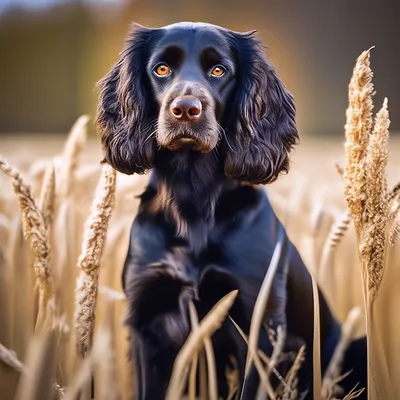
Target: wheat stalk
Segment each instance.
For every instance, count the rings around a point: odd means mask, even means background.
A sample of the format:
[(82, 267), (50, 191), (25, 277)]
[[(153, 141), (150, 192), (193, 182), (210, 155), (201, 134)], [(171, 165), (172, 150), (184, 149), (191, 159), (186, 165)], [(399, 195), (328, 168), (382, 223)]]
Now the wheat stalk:
[[(262, 362), (268, 367), (270, 363), (270, 359), (261, 349), (257, 349), (257, 353), (251, 355), (253, 359), (256, 368), (265, 391), (267, 391), (269, 397), (274, 399), (275, 394), (270, 383), (269, 379), (269, 375), (266, 375), (264, 369)], [(242, 338), (246, 344), (248, 346), (248, 339), (244, 332), (234, 320), (230, 317), (231, 322), (232, 322)], [(274, 373), (276, 377), (280, 380), (281, 384), (285, 386), (286, 384), (284, 379), (276, 368), (272, 367), (271, 369)], [(248, 347), (248, 351), (252, 350)]]
[(321, 343), (320, 320), (320, 311), (319, 294), (317, 282), (313, 276), (311, 276), (312, 280), (313, 301), (314, 307), (313, 306), (314, 315), (313, 338), (313, 387), (314, 395), (320, 394), (322, 389), (321, 376)]
[(386, 236), (388, 224), (388, 216), (389, 198), (387, 190), (386, 173), (388, 158), (387, 144), (388, 140), (389, 116), (386, 98), (381, 109), (376, 116), (373, 132), (371, 134), (372, 86), (372, 73), (369, 67), (369, 51), (362, 53), (357, 62), (349, 87), (349, 105), (347, 116), (345, 149), (346, 153), (345, 182), (345, 193), (348, 206), (353, 218), (359, 246), (359, 254), (361, 263), (362, 281), (368, 340), (367, 352), (368, 362), (368, 395), (370, 399), (389, 398), (392, 385), (389, 378), (390, 374), (382, 340), (376, 328), (378, 321), (374, 305), (383, 277), (386, 254)]
[(115, 298), (106, 297), (104, 307), (103, 306), (104, 318), (103, 323), (97, 334), (97, 339), (99, 343), (99, 347), (102, 349), (101, 358), (101, 362), (98, 363), (98, 395), (100, 400), (119, 400), (122, 398), (119, 390), (115, 361), (115, 340), (113, 328), (115, 309)]
[(343, 400), (352, 400), (357, 398), (364, 392), (364, 388), (358, 389), (356, 389), (356, 387), (352, 389), (351, 392), (344, 397)]
[(285, 235), (283, 234), (275, 247), (275, 249), (272, 257), (265, 277), (261, 287), (254, 307), (250, 328), (249, 339), (248, 337), (249, 342), (248, 346), (250, 351), (248, 350), (245, 370), (247, 375), (250, 370), (252, 362), (252, 355), (257, 354), (259, 335), (260, 330), (265, 313), (269, 296), (276, 271), (277, 271), (285, 240)]
[(326, 282), (326, 288), (329, 289), (328, 293), (331, 298), (335, 298), (337, 294), (337, 287), (336, 280), (334, 276), (334, 256), (336, 250), (350, 226), (351, 218), (350, 212), (347, 210), (344, 214), (339, 217), (333, 224), (323, 246), (319, 269), (318, 270), (318, 277), (321, 281)]
[(50, 253), (48, 231), (42, 215), (32, 194), (30, 186), (26, 184), (19, 171), (11, 166), (4, 158), (0, 157), (0, 169), (8, 176), (12, 179), (14, 191), (17, 194), (20, 208), (24, 237), (31, 240), (31, 247), (36, 257), (34, 264), (34, 269), (36, 276), (36, 282), (39, 292), (39, 309), (36, 324), (36, 329), (42, 328), (46, 322), (47, 314), (47, 307), (52, 291), (52, 284), (50, 264)]
[(55, 356), (55, 336), (53, 332), (49, 330), (41, 330), (39, 334), (32, 339), (29, 345), (28, 354), (26, 364), (26, 373), (22, 374), (18, 386), (15, 400), (53, 400), (54, 394)]
[(10, 350), (4, 346), (0, 343), (0, 361), (1, 361), (21, 373), (25, 371), (25, 367), (23, 363), (19, 360), (15, 351), (11, 350)]
[(389, 233), (389, 242), (390, 246), (394, 246), (398, 240), (400, 236), (400, 211), (399, 211), (394, 215), (393, 220)]
[(337, 162), (335, 162), (334, 165), (337, 172), (339, 176), (343, 178), (344, 174), (344, 168)]
[(333, 354), (323, 379), (322, 390), (322, 399), (330, 399), (329, 394), (334, 392), (334, 387), (341, 372), (342, 364), (345, 353), (352, 340), (356, 326), (361, 316), (361, 309), (355, 306), (349, 313), (346, 320), (341, 329), (341, 336)]
[(80, 269), (80, 274), (77, 282), (76, 293), (75, 323), (76, 341), (77, 352), (80, 356), (85, 357), (92, 343), (95, 315), (95, 311), (98, 287), (99, 270), (105, 243), (109, 220), (113, 210), (115, 201), (116, 181), (116, 171), (108, 165), (104, 165), (101, 178), (97, 188), (95, 199), (92, 206), (92, 211), (86, 223), (81, 255), (78, 261), (78, 266)]
[[(261, 360), (266, 364), (268, 364), (270, 361), (269, 357), (260, 349), (258, 349), (257, 353), (252, 356)], [(242, 338), (248, 347), (248, 338), (240, 327), (231, 316), (230, 318), (231, 322), (232, 322)], [(262, 371), (262, 369), (260, 369), (259, 372), (260, 374)], [(262, 365), (261, 361), (260, 364), (261, 365)]]
[(344, 171), (345, 185), (345, 195), (351, 215), (352, 214), (357, 233), (361, 233), (363, 218), (363, 212), (366, 193), (366, 183), (365, 168), (366, 148), (369, 141), (369, 136), (372, 126), (372, 110), (373, 106), (372, 101), (373, 88), (372, 79), (373, 74), (370, 68), (370, 50), (366, 50), (358, 57), (349, 86), (349, 106), (346, 113), (345, 135), (346, 139), (345, 145), (346, 163)]
[[(196, 351), (193, 356), (192, 363), (190, 371), (189, 380), (189, 400), (196, 400), (196, 386), (197, 370), (199, 355), (199, 351)], [(197, 329), (199, 324), (198, 317), (195, 307), (192, 301), (190, 299), (189, 304), (189, 312), (191, 323), (192, 330)]]
[(399, 194), (400, 190), (400, 182), (398, 182), (392, 189), (388, 197), (389, 202), (395, 199), (398, 194)]
[(385, 99), (383, 106), (376, 116), (374, 130), (367, 148), (367, 192), (366, 205), (367, 221), (360, 250), (362, 259), (366, 261), (368, 269), (368, 288), (371, 292), (373, 296), (376, 296), (382, 280), (385, 261), (386, 235), (386, 231), (388, 220), (388, 196), (386, 176), (386, 171), (388, 160), (388, 154), (387, 145), (389, 134), (388, 130), (390, 123), (387, 105), (387, 99)]
[(348, 230), (351, 222), (351, 215), (349, 211), (346, 211), (341, 218), (336, 221), (336, 222), (333, 226), (328, 238), (328, 245), (331, 250), (331, 251), (335, 250), (340, 243), (343, 238)]
[(81, 115), (74, 124), (71, 129), (64, 147), (63, 156), (63, 164), (60, 173), (60, 181), (63, 184), (59, 186), (60, 192), (60, 198), (68, 197), (71, 193), (75, 178), (75, 173), (78, 163), (79, 156), (87, 140), (87, 125), (90, 118), (86, 115)]
[[(350, 210), (347, 209), (341, 218), (337, 220), (333, 226), (328, 236), (326, 246), (330, 251), (334, 251), (338, 246), (349, 229), (350, 224), (352, 219)], [(388, 203), (392, 202), (398, 194), (400, 190), (400, 183), (397, 183), (390, 192), (388, 196)], [(339, 175), (343, 177), (344, 169), (337, 163), (334, 164)], [(392, 230), (390, 237), (395, 234)], [(393, 245), (393, 239), (390, 240), (391, 245)], [(395, 216), (395, 213), (390, 215)], [(394, 243), (396, 240), (394, 238)]]
[(192, 359), (195, 352), (199, 350), (203, 342), (205, 337), (209, 336), (221, 326), (239, 291), (235, 290), (223, 297), (212, 309), (200, 323), (198, 329), (190, 333), (184, 345), (180, 351), (175, 361), (173, 370), (166, 397), (166, 400), (175, 400), (181, 398), (184, 387), (186, 381), (189, 364)]
[(87, 356), (83, 361), (78, 371), (75, 375), (71, 384), (69, 387), (63, 400), (76, 400), (84, 397), (80, 396), (86, 389), (91, 378), (94, 366), (98, 363), (100, 357), (102, 352), (100, 346), (101, 342), (99, 336), (96, 336), (94, 343)]
[[(253, 357), (257, 354), (260, 330), (265, 314), (268, 300), (275, 274), (278, 268), (281, 257), (282, 251), (286, 242), (286, 235), (284, 231), (281, 231), (279, 235), (279, 239), (275, 247), (268, 269), (261, 287), (253, 310), (248, 341), (248, 349), (245, 370), (245, 381), (242, 387), (242, 396), (244, 392), (246, 383), (246, 379), (250, 371), (254, 361), (258, 364), (258, 359)], [(268, 378), (264, 375), (264, 383), (265, 389), (269, 396), (273, 400), (276, 399)], [(259, 369), (259, 367), (256, 363), (256, 368)]]
[[(279, 362), (279, 357), (282, 355), (285, 342), (286, 334), (282, 327), (278, 325), (277, 330), (277, 339), (273, 343), (273, 349), (271, 357), (268, 363), (267, 363), (265, 372), (263, 373), (264, 379), (269, 381), (271, 373), (275, 369)], [(261, 379), (258, 389), (257, 398), (262, 399), (266, 398), (266, 386)]]
[(286, 376), (286, 384), (284, 387), (282, 395), (282, 400), (291, 400), (297, 399), (298, 392), (297, 388), (298, 380), (297, 375), (305, 359), (306, 348), (304, 344), (299, 350), (297, 354), (293, 364)]
[(55, 171), (54, 166), (52, 163), (46, 170), (41, 191), (39, 203), (39, 208), (42, 213), (44, 221), (48, 229), (50, 228), (54, 216), (55, 196)]

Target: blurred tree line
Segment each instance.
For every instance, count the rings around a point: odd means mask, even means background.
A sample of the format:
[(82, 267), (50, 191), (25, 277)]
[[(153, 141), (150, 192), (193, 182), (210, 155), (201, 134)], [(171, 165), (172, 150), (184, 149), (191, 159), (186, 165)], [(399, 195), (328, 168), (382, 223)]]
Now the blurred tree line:
[(400, 31), (398, 6), (395, 0), (384, 0), (378, 3), (367, 0), (334, 0), (330, 1), (306, 0), (299, 2), (283, 0), (205, 0), (194, 2), (179, 0), (136, 0), (102, 4), (93, 2), (70, 1), (44, 10), (32, 12), (12, 8), (0, 15), (0, 132), (65, 132), (79, 115), (86, 113), (94, 116), (96, 104), (95, 83), (103, 76), (116, 60), (131, 21), (150, 26), (159, 26), (183, 20), (212, 22), (236, 30), (244, 31), (257, 28), (269, 49), (270, 56), (297, 102), (299, 125), (302, 133), (319, 134), (342, 134), (347, 97), (347, 85), (355, 60), (362, 50), (376, 45), (372, 55), (372, 64), (377, 92), (375, 104), (379, 104), (386, 95), (389, 99), (389, 107), (392, 113), (392, 131), (400, 129), (400, 82), (397, 78), (400, 67), (399, 45)]

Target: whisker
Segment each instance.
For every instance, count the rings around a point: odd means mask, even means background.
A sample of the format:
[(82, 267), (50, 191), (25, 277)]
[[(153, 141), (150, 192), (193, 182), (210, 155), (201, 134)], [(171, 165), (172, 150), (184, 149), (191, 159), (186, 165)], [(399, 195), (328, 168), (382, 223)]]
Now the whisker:
[(236, 152), (233, 148), (229, 142), (228, 137), (224, 128), (219, 124), (216, 126), (218, 126), (218, 130), (223, 134), (228, 145), (228, 146), (233, 153), (237, 153)]

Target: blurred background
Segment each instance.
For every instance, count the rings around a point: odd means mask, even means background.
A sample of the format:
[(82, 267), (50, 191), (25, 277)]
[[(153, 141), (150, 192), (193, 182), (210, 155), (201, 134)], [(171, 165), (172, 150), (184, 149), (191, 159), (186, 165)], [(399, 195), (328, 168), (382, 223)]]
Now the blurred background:
[[(363, 0), (332, 0), (328, 1), (312, 0), (293, 1), (271, 0), (206, 0), (191, 2), (180, 0), (0, 0), (0, 133), (51, 133), (66, 132), (79, 115), (86, 113), (93, 116), (96, 102), (95, 84), (108, 70), (116, 60), (131, 22), (157, 27), (183, 20), (203, 21), (218, 24), (234, 30), (244, 31), (257, 28), (268, 49), (270, 56), (297, 102), (299, 127), (302, 135), (342, 135), (347, 101), (347, 86), (356, 57), (365, 49), (376, 46), (372, 56), (372, 68), (375, 74), (375, 85), (378, 89), (374, 104), (381, 104), (384, 96), (388, 97), (391, 111), (400, 108), (400, 81), (397, 74), (400, 69), (398, 6), (397, 0), (374, 2)], [(392, 131), (400, 131), (400, 113), (392, 113)]]
[[(83, 227), (89, 213), (100, 171), (101, 150), (93, 122), (97, 99), (95, 84), (116, 61), (132, 21), (143, 25), (157, 27), (184, 20), (211, 22), (238, 31), (257, 29), (268, 49), (269, 55), (296, 101), (301, 144), (293, 153), (291, 171), (268, 188), (270, 199), (290, 238), (299, 250), (307, 266), (316, 278), (336, 316), (342, 323), (352, 308), (363, 304), (357, 243), (353, 227), (339, 245), (331, 249), (329, 237), (333, 226), (342, 221), (347, 208), (343, 192), (343, 181), (334, 168), (334, 161), (344, 164), (344, 129), (348, 84), (357, 58), (363, 50), (376, 46), (370, 55), (376, 93), (374, 99), (375, 112), (381, 107), (384, 97), (388, 97), (391, 117), (390, 160), (388, 170), (389, 187), (400, 181), (400, 118), (400, 32), (398, 0), (300, 0), (197, 0), (0, 0), (0, 154), (23, 173), (37, 199), (42, 189), (45, 171), (55, 165), (56, 189), (54, 219), (50, 230), (53, 277), (61, 288), (63, 335), (57, 348), (56, 388), (69, 387), (80, 363), (75, 351), (73, 324), (77, 262), (82, 246)], [(32, 336), (35, 317), (33, 258), (29, 243), (23, 239), (17, 199), (9, 178), (0, 172), (0, 342), (25, 362)], [(121, 274), (128, 244), (130, 226), (138, 205), (138, 197), (147, 182), (147, 177), (118, 174), (116, 209), (110, 223), (100, 284), (121, 294)], [(400, 248), (399, 244), (390, 250), (379, 300), (381, 312), (377, 314), (385, 341), (386, 354), (393, 354), (390, 366), (399, 364), (395, 356), (399, 354)], [(125, 304), (118, 301), (114, 322), (118, 380), (125, 395), (124, 400), (129, 398), (132, 378), (127, 359), (127, 334), (122, 326)], [(19, 374), (0, 362), (0, 399), (13, 399), (18, 384)], [(88, 126), (75, 127), (67, 140), (67, 132), (82, 113), (92, 117)], [(97, 308), (96, 326), (101, 326), (107, 316), (101, 303)], [(365, 333), (364, 322), (357, 326), (357, 336)], [(100, 302), (105, 302), (106, 296), (100, 293)], [(65, 187), (72, 188), (64, 194)]]

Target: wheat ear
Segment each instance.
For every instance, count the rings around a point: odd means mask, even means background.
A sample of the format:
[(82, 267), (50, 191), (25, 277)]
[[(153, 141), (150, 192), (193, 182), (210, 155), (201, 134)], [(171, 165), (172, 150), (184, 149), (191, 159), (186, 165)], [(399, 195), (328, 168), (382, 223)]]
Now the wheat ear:
[(39, 207), (42, 213), (44, 221), (47, 227), (50, 228), (54, 216), (55, 196), (55, 171), (54, 166), (52, 163), (46, 170), (42, 186), (39, 203)]
[(36, 324), (36, 330), (43, 327), (47, 317), (47, 307), (52, 291), (52, 285), (50, 263), (50, 253), (48, 231), (42, 215), (33, 196), (29, 185), (25, 183), (19, 171), (11, 166), (5, 159), (0, 157), (0, 169), (12, 179), (14, 191), (18, 195), (19, 206), (21, 214), (23, 232), (26, 239), (30, 239), (31, 243), (31, 247), (36, 257), (34, 264), (34, 269), (36, 277), (36, 282), (39, 292), (39, 309)]
[(331, 251), (335, 250), (338, 246), (342, 240), (349, 228), (351, 221), (351, 214), (347, 209), (344, 214), (334, 223), (328, 237), (328, 246)]
[(361, 54), (354, 69), (349, 88), (349, 105), (347, 116), (345, 148), (346, 152), (345, 185), (345, 193), (348, 206), (351, 212), (356, 230), (361, 266), (363, 294), (366, 313), (366, 319), (368, 342), (367, 350), (368, 366), (368, 397), (372, 399), (387, 398), (391, 390), (390, 375), (381, 337), (374, 326), (376, 322), (376, 311), (374, 316), (374, 301), (377, 296), (383, 278), (386, 253), (386, 236), (388, 224), (388, 210), (389, 198), (387, 190), (386, 169), (388, 158), (387, 142), (388, 140), (389, 116), (386, 99), (376, 118), (373, 132), (371, 134), (372, 106), (372, 75), (369, 62), (369, 50)]
[(386, 240), (386, 230), (388, 222), (388, 195), (386, 175), (386, 171), (388, 160), (388, 150), (387, 148), (389, 133), (388, 129), (390, 124), (387, 102), (386, 98), (381, 109), (377, 114), (375, 121), (374, 129), (367, 147), (367, 161), (366, 165), (367, 181), (367, 186), (366, 211), (367, 221), (360, 249), (361, 256), (368, 270), (368, 288), (371, 292), (373, 296), (377, 295), (383, 276), (385, 262)]
[(80, 269), (80, 274), (77, 282), (76, 293), (75, 321), (76, 343), (77, 351), (80, 356), (85, 357), (92, 344), (95, 316), (95, 311), (97, 296), (99, 272), (102, 256), (105, 245), (108, 224), (114, 207), (116, 187), (116, 172), (110, 165), (104, 164), (90, 215), (86, 222), (81, 255), (78, 261), (78, 266)]
[(366, 194), (366, 186), (365, 165), (366, 151), (372, 126), (372, 110), (373, 106), (372, 101), (373, 88), (372, 79), (373, 75), (370, 66), (370, 50), (363, 52), (358, 58), (355, 66), (353, 72), (349, 86), (349, 106), (346, 113), (345, 135), (346, 139), (345, 146), (346, 163), (344, 171), (345, 185), (345, 195), (349, 209), (352, 215), (357, 233), (361, 234), (363, 219), (363, 212)]

